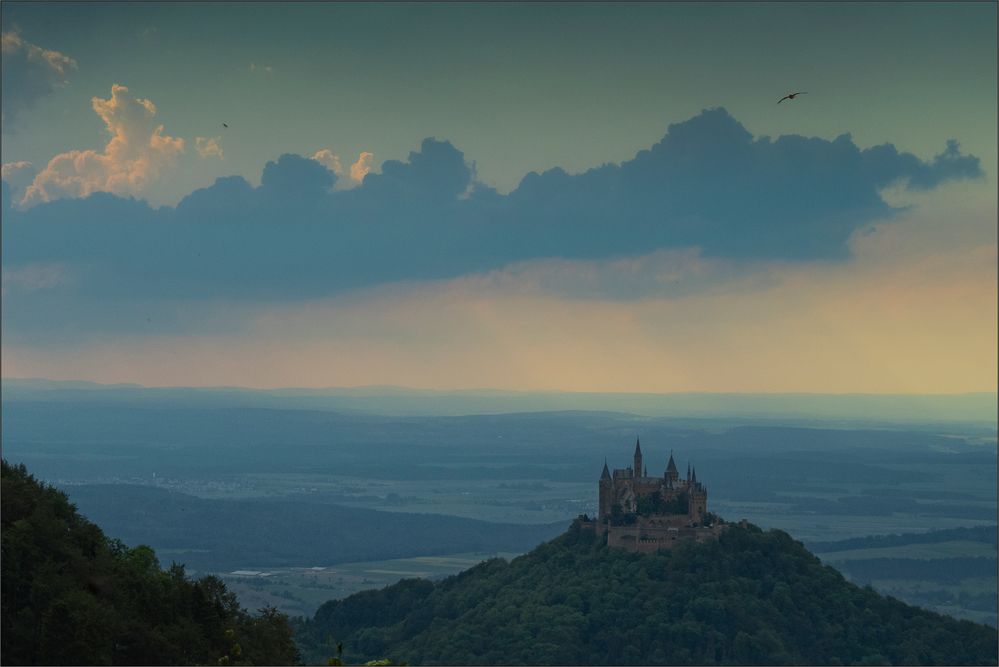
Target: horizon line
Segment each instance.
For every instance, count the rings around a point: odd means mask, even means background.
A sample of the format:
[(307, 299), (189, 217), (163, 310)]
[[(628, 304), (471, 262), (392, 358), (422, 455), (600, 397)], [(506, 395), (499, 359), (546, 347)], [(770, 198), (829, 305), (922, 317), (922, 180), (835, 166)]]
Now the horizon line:
[(384, 384), (358, 385), (291, 386), (271, 386), (263, 387), (219, 384), (215, 385), (150, 385), (133, 382), (101, 382), (84, 379), (58, 379), (39, 377), (22, 377), (0, 376), (0, 382), (46, 382), (56, 384), (86, 384), (109, 388), (174, 389), (203, 390), (284, 391), (375, 390), (386, 390), (437, 393), (472, 393), (479, 392), (521, 394), (565, 394), (588, 395), (645, 396), (744, 396), (779, 397), (783, 396), (820, 397), (962, 397), (981, 395), (999, 396), (997, 390), (976, 390), (946, 393), (868, 392), (807, 392), (785, 391), (751, 392), (694, 390), (682, 391), (618, 391), (543, 389), (512, 389), (480, 386), (448, 389)]

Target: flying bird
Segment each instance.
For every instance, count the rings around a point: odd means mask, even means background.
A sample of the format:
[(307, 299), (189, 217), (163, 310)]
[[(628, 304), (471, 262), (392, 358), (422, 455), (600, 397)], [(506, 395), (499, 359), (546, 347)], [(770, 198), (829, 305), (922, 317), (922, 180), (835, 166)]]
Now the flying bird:
[(791, 93), (785, 96), (778, 101), (778, 105), (779, 104), (786, 99), (794, 100), (797, 95), (803, 94), (807, 94), (807, 91), (801, 91), (799, 92)]
[(223, 122), (222, 125), (224, 128), (228, 128), (228, 125), (227, 124)]

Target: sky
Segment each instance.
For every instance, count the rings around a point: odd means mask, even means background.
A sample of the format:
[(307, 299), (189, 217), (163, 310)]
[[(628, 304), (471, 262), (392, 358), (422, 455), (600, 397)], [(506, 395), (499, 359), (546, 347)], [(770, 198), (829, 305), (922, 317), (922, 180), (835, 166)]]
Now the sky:
[(3, 2), (3, 28), (3, 375), (164, 385), (325, 386), (394, 385), (433, 388), (671, 392), (953, 393), (997, 390), (996, 253), (996, 7), (994, 3), (345, 4)]

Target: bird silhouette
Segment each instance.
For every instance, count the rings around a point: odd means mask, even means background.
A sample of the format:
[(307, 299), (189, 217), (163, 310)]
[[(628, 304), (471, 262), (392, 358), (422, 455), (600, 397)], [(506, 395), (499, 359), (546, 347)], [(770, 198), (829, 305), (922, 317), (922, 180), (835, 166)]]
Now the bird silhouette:
[(779, 104), (786, 99), (794, 100), (797, 95), (803, 94), (807, 94), (807, 91), (801, 91), (799, 92), (791, 93), (785, 96), (778, 101), (778, 105)]
[(228, 128), (228, 125), (227, 124), (223, 122), (222, 125), (224, 128)]

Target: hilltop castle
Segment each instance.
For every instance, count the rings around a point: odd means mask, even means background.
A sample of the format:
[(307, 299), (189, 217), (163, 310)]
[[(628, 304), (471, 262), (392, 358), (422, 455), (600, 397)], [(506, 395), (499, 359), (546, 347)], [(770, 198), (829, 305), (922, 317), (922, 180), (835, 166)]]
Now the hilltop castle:
[(650, 477), (644, 465), (640, 442), (636, 440), (633, 467), (609, 471), (606, 461), (598, 483), (599, 495), (598, 515), (596, 519), (580, 518), (580, 525), (607, 537), (607, 544), (635, 551), (648, 552), (671, 548), (677, 541), (691, 539), (702, 541), (716, 538), (723, 528), (720, 521), (712, 522), (707, 510), (707, 488), (697, 480), (696, 471), (688, 465), (686, 478), (681, 480), (672, 452), (661, 477)]

